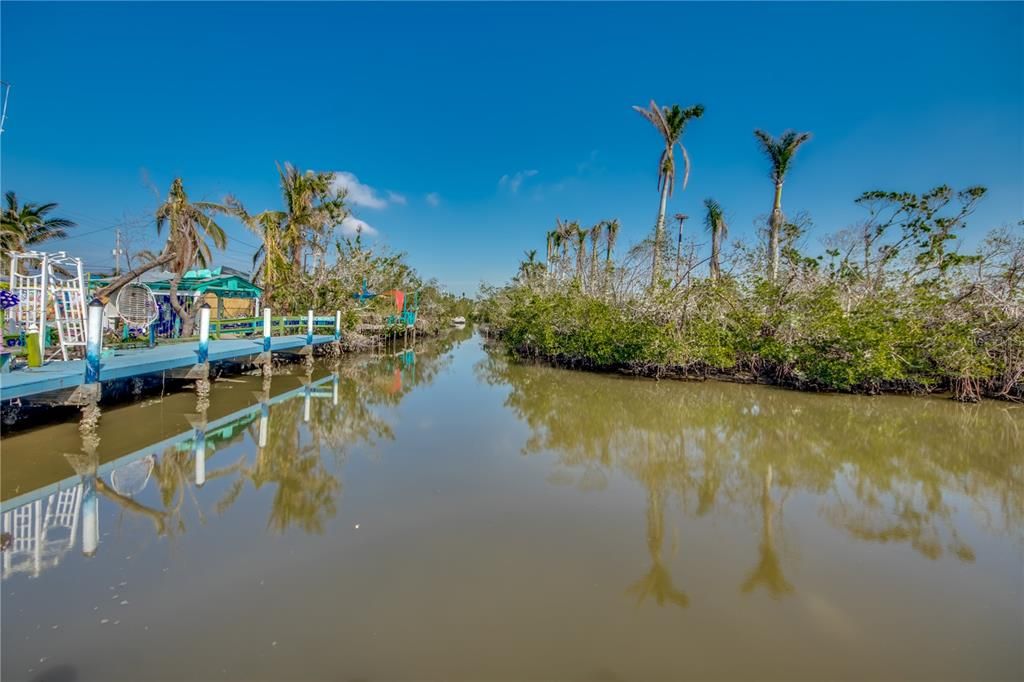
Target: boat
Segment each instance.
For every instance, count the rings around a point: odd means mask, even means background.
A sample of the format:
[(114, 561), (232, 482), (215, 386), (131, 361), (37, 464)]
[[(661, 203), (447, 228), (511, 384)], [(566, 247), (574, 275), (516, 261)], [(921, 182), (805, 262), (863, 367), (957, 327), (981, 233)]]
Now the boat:
[(466, 319), (461, 316), (453, 318), (452, 322), (454, 326), (464, 326), (466, 323)]

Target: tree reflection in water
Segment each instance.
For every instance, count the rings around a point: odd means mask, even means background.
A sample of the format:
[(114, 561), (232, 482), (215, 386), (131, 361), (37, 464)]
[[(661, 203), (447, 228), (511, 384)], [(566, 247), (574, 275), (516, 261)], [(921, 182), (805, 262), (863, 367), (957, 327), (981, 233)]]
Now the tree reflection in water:
[[(201, 524), (207, 521), (194, 487), (219, 479), (231, 479), (230, 486), (213, 507), (217, 515), (228, 511), (246, 491), (270, 486), (274, 489), (267, 527), (280, 534), (293, 527), (308, 533), (322, 533), (327, 520), (335, 515), (342, 484), (336, 473), (351, 447), (394, 437), (391, 426), (378, 408), (396, 405), (417, 386), (427, 385), (451, 362), (447, 352), (467, 334), (456, 334), (424, 343), (422, 350), (392, 348), (380, 356), (346, 358), (333, 366), (327, 381), (319, 381), (285, 400), (270, 405), (272, 378), (263, 376), (261, 391), (253, 393), (260, 405), (237, 420), (212, 431), (206, 430), (206, 416), (209, 406), (208, 391), (198, 391), (196, 414), (189, 417), (195, 427), (194, 436), (169, 448), (156, 458), (152, 474), (157, 482), (160, 504), (151, 506), (114, 490), (104, 481), (96, 480), (99, 492), (126, 511), (149, 518), (157, 535), (175, 535), (186, 531), (185, 509), (193, 508)], [(206, 471), (205, 460), (231, 445), (245, 442), (247, 438), (257, 446), (228, 465)], [(282, 370), (303, 372), (301, 367), (289, 366)], [(307, 367), (305, 380), (309, 382), (312, 367)], [(308, 400), (309, 420), (304, 419)]]
[(701, 517), (724, 505), (741, 507), (756, 520), (760, 537), (757, 559), (738, 588), (745, 594), (762, 588), (774, 598), (796, 591), (784, 571), (782, 510), (791, 493), (809, 493), (818, 500), (820, 516), (850, 537), (861, 541), (905, 543), (930, 560), (947, 556), (973, 562), (975, 552), (962, 540), (962, 512), (971, 512), (987, 532), (1018, 535), (1024, 518), (1024, 435), (1013, 409), (992, 403), (964, 406), (940, 399), (814, 395), (758, 386), (715, 383), (693, 384), (639, 380), (518, 364), (496, 351), (476, 365), (477, 377), (490, 385), (509, 387), (506, 402), (531, 428), (523, 453), (553, 453), (561, 470), (620, 471), (635, 479), (647, 490), (647, 543), (652, 565), (647, 575), (628, 589), (641, 600), (651, 595), (657, 603), (687, 604), (686, 594), (674, 588), (662, 558), (665, 508), (673, 495), (679, 499), (684, 517)]

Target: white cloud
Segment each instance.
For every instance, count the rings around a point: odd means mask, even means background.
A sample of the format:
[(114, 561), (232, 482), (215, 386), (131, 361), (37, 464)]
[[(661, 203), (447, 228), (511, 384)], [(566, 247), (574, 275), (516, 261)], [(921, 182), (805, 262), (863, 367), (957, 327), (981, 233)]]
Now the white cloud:
[(506, 174), (501, 177), (498, 184), (500, 188), (504, 188), (513, 194), (517, 193), (523, 183), (526, 179), (537, 175), (539, 171), (535, 169), (530, 169), (516, 172), (512, 175)]
[(377, 230), (364, 221), (349, 215), (341, 223), (340, 228), (343, 235), (347, 237), (354, 237), (358, 235), (367, 236), (375, 236), (378, 234)]
[(346, 193), (346, 200), (350, 205), (376, 209), (385, 208), (389, 203), (402, 205), (406, 204), (406, 198), (402, 195), (389, 190), (383, 198), (374, 188), (360, 182), (355, 174), (347, 171), (339, 171), (334, 173), (333, 189), (337, 190), (344, 189)]
[(439, 206), (441, 199), (440, 195), (436, 192), (431, 192), (425, 195), (425, 199), (428, 204), (433, 207)]

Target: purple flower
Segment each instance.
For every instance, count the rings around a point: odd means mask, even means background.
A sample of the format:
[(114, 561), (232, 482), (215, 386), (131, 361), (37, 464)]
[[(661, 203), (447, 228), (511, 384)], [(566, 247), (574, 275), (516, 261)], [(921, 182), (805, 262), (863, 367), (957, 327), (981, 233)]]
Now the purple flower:
[(18, 297), (14, 294), (7, 290), (0, 289), (0, 309), (5, 310), (15, 306), (20, 302)]

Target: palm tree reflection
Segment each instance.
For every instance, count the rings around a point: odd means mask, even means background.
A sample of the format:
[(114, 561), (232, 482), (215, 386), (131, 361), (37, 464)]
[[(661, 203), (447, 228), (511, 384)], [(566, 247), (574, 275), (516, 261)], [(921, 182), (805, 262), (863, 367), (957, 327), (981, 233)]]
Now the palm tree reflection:
[(938, 400), (865, 399), (851, 396), (818, 396), (760, 387), (713, 383), (697, 385), (622, 379), (514, 363), (498, 352), (490, 353), (474, 368), (481, 382), (508, 388), (506, 403), (530, 428), (523, 454), (545, 453), (556, 456), (559, 478), (571, 477), (574, 469), (592, 478), (596, 469), (606, 476), (617, 470), (638, 481), (647, 492), (647, 542), (652, 568), (629, 591), (641, 601), (651, 596), (658, 604), (687, 604), (687, 594), (675, 588), (662, 556), (665, 508), (673, 495), (680, 500), (682, 516), (696, 519), (734, 505), (746, 511), (759, 525), (758, 561), (738, 586), (744, 594), (763, 588), (775, 599), (797, 591), (787, 578), (780, 543), (783, 504), (792, 491), (806, 493), (818, 500), (821, 518), (855, 541), (907, 544), (928, 560), (947, 555), (964, 562), (974, 561), (974, 550), (965, 541), (953, 499), (959, 497), (973, 502), (979, 523), (990, 532), (1018, 534), (1024, 523), (1024, 462), (1016, 455), (1024, 446), (1012, 416), (999, 409), (969, 410)]

